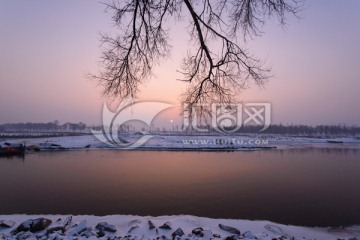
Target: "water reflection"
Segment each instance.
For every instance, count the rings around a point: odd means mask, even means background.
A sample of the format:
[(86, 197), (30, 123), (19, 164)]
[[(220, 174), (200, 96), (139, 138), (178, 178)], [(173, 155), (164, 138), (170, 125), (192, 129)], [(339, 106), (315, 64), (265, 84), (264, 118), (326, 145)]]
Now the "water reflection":
[(25, 155), (0, 155), (0, 161), (3, 160), (12, 160), (25, 161)]
[(301, 153), (299, 154), (306, 153), (318, 153), (331, 155), (346, 156), (349, 154), (356, 155), (358, 156), (359, 152), (360, 154), (360, 149), (356, 148), (319, 148), (313, 147), (315, 148), (307, 147), (305, 148), (293, 148), (278, 150), (276, 151), (284, 152), (288, 152), (294, 154), (296, 154)]
[(114, 151), (110, 150), (54, 152), (34, 153), (27, 155), (24, 164), (12, 164), (13, 161), (0, 161), (0, 181), (2, 185), (2, 196), (0, 200), (0, 214), (26, 213), (31, 214), (47, 213), (52, 214), (93, 214), (97, 215), (118, 214), (159, 215), (186, 214), (219, 218), (263, 219), (289, 224), (316, 226), (336, 226), (360, 223), (360, 177), (358, 173), (360, 168), (360, 151), (351, 149), (302, 148), (298, 149), (240, 152), (186, 152)]

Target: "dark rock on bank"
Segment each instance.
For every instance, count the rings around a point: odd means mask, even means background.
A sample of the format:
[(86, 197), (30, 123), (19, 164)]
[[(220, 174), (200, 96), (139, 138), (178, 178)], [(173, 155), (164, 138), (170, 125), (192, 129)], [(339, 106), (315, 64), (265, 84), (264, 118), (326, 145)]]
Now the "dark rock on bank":
[(193, 228), (192, 233), (197, 236), (201, 236), (203, 231), (203, 228), (199, 227), (194, 229)]
[(179, 228), (174, 232), (172, 234), (173, 239), (177, 236), (181, 237), (185, 234), (183, 230), (180, 228)]
[(50, 219), (40, 218), (36, 219), (32, 219), (22, 222), (16, 229), (12, 230), (12, 232), (10, 233), (15, 234), (21, 232), (28, 232), (26, 231), (35, 232), (45, 230), (52, 222)]
[(107, 223), (108, 222), (101, 222), (99, 223), (94, 227), (99, 230), (102, 229), (106, 231), (111, 232), (113, 233), (117, 231), (115, 226)]
[(149, 231), (150, 230), (151, 230), (155, 228), (155, 227), (154, 223), (150, 220), (148, 220)]
[(140, 227), (137, 225), (133, 226), (128, 230), (128, 233), (131, 233), (136, 229)]
[(221, 229), (228, 232), (236, 235), (240, 235), (241, 233), (239, 230), (233, 227), (228, 226), (221, 224), (219, 224), (220, 229)]
[(12, 221), (0, 220), (0, 227), (5, 228), (12, 228), (15, 224), (16, 223)]
[(63, 225), (64, 225), (65, 230), (69, 228), (71, 224), (72, 220), (72, 216), (67, 217), (64, 221)]
[(227, 240), (239, 240), (244, 238), (238, 235), (231, 235), (233, 236), (229, 236), (224, 239)]
[(162, 229), (168, 230), (172, 229), (171, 226), (170, 222), (168, 222), (164, 223), (162, 226), (158, 227)]
[(32, 232), (36, 232), (44, 230), (52, 223), (52, 220), (43, 218), (39, 218), (34, 220), (33, 220), (32, 224), (30, 228), (31, 233)]

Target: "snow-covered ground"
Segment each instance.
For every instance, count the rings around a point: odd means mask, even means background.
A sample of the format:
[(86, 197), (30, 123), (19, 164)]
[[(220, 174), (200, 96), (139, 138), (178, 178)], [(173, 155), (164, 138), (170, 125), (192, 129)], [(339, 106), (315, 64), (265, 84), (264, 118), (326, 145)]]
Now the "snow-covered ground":
[[(360, 139), (356, 138), (317, 138), (295, 137), (288, 137), (276, 135), (256, 134), (258, 135), (225, 135), (221, 136), (197, 135), (154, 135), (138, 149), (171, 150), (244, 150), (271, 149), (275, 148), (279, 149), (311, 147), (324, 148), (355, 148), (360, 149)], [(4, 138), (0, 139), (0, 145), (4, 145), (5, 142), (16, 143), (26, 142), (26, 146), (37, 146), (41, 143), (58, 144), (67, 149), (85, 149), (83, 148), (93, 149), (122, 148), (115, 145), (107, 144), (98, 140), (95, 136), (91, 135), (73, 136), (49, 137), (40, 137), (16, 139), (8, 138)], [(129, 143), (137, 141), (142, 135), (136, 134), (127, 134), (120, 137)], [(327, 141), (336, 141), (332, 143)]]
[[(0, 227), (0, 240), (1, 239), (97, 239), (103, 235), (102, 239), (132, 239), (136, 240), (147, 239), (156, 239), (164, 240), (168, 239), (189, 240), (200, 240), (221, 239), (234, 240), (238, 239), (279, 240), (294, 240), (315, 239), (319, 240), (354, 239), (352, 240), (360, 239), (360, 227), (335, 228), (314, 228), (291, 226), (278, 224), (267, 221), (233, 220), (225, 219), (212, 219), (185, 215), (177, 216), (144, 217), (127, 215), (95, 216), (73, 216), (73, 217), (58, 215), (0, 215), (0, 226), (2, 221), (6, 222), (7, 228)], [(43, 218), (42, 220), (32, 221), (27, 220)], [(163, 229), (164, 224), (172, 229)], [(99, 227), (101, 222), (103, 227)]]

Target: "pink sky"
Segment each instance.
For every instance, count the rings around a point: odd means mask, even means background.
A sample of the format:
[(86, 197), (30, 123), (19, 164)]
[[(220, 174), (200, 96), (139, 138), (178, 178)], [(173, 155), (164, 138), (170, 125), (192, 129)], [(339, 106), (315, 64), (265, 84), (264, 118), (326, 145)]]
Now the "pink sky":
[[(99, 32), (112, 31), (110, 15), (104, 13), (102, 4), (92, 0), (66, 0), (58, 1), (36, 0), (1, 0), (0, 5), (0, 112), (0, 123), (13, 122), (44, 122), (57, 120), (64, 122), (100, 123), (102, 106), (105, 99), (101, 97), (101, 90), (95, 83), (88, 80), (85, 76), (88, 72), (96, 72), (100, 54), (99, 43)], [(268, 22), (264, 28), (265, 35), (248, 42), (248, 48), (272, 67), (274, 76), (262, 90), (254, 87), (242, 93), (241, 98), (244, 102), (271, 102), (273, 107), (272, 116), (275, 123), (329, 124), (360, 124), (360, 113), (358, 105), (360, 101), (359, 61), (360, 51), (360, 2), (356, 0), (341, 1), (331, 0), (308, 1), (309, 8), (303, 13), (303, 20), (289, 17), (288, 24), (284, 29), (278, 25), (274, 19)], [(154, 100), (177, 104), (179, 97), (186, 84), (175, 80), (181, 76), (176, 72), (187, 49), (189, 41), (184, 28), (186, 23), (171, 24), (173, 52), (171, 58), (163, 61), (156, 71), (157, 76), (147, 83), (139, 96), (139, 100)], [(173, 110), (168, 118), (174, 118), (176, 114)]]

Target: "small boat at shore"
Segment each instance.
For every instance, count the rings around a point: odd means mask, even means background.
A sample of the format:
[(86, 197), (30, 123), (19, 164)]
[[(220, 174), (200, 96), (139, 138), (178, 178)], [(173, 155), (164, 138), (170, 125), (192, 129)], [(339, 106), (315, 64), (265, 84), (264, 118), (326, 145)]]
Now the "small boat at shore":
[(4, 143), (4, 146), (0, 145), (0, 157), (3, 156), (24, 155), (25, 154), (26, 146), (25, 144), (18, 144), (8, 143)]

